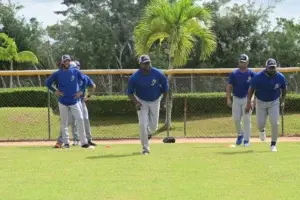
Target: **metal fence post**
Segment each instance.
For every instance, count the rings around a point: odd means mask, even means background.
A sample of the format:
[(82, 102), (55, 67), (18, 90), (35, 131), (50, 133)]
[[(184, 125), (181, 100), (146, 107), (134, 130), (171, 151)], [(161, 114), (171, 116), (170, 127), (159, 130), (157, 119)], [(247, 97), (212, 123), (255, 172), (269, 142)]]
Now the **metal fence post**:
[(51, 101), (50, 94), (51, 96), (50, 91), (48, 88), (48, 121), (47, 119), (48, 123), (48, 140), (52, 139), (51, 138), (51, 117), (50, 113)]
[(186, 117), (187, 113), (187, 98), (185, 98), (184, 101), (184, 136), (186, 137), (187, 133), (186, 129), (187, 127), (185, 126), (187, 126), (186, 122), (187, 124), (187, 118), (186, 120), (187, 116)]

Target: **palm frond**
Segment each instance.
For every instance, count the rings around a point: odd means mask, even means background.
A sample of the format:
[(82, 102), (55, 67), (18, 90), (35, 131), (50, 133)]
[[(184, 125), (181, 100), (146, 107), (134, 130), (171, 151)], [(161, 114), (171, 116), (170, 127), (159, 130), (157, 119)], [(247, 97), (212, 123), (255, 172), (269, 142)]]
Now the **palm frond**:
[(195, 39), (189, 32), (188, 29), (182, 29), (177, 36), (175, 40), (172, 40), (172, 42), (170, 46), (170, 52), (173, 59), (173, 62), (171, 63), (173, 67), (180, 67), (186, 64), (187, 61), (191, 53), (193, 48), (196, 41), (196, 37)]
[(201, 49), (201, 54), (200, 59), (204, 60), (210, 57), (212, 53), (216, 50), (217, 46), (217, 43), (215, 34), (210, 30), (206, 28), (200, 26), (199, 22), (197, 20), (193, 19), (191, 20), (189, 20), (185, 27), (186, 31), (187, 31), (195, 37), (199, 37), (199, 38), (201, 41), (202, 46)]
[(29, 51), (21, 51), (23, 52), (19, 52), (15, 58), (15, 61), (20, 63), (24, 63), (27, 62), (37, 64), (38, 62), (38, 60), (36, 56), (33, 52)]
[(17, 46), (14, 40), (8, 36), (8, 35), (4, 33), (0, 33), (0, 38), (2, 41), (2, 42), (1, 46), (6, 49), (6, 52), (10, 54), (12, 57), (17, 54)]
[(169, 33), (171, 28), (170, 26), (163, 21), (158, 19), (154, 19), (150, 24), (143, 21), (140, 22), (136, 27), (134, 31), (134, 40), (136, 52), (139, 55), (143, 54), (148, 53), (149, 49), (149, 46), (153, 46), (149, 44), (149, 39), (154, 35), (157, 33)]
[(173, 24), (175, 19), (172, 11), (173, 11), (168, 1), (169, 0), (152, 0), (147, 6), (145, 9), (145, 13), (141, 20), (147, 23), (151, 23), (153, 20), (158, 18), (168, 24)]
[(155, 42), (158, 40), (160, 41), (160, 45), (167, 37), (168, 39), (170, 35), (168, 34), (170, 33), (162, 32), (158, 32), (156, 33), (151, 36), (150, 37), (147, 42), (147, 49), (150, 49), (151, 47), (154, 43)]
[(11, 56), (10, 55), (6, 50), (5, 48), (1, 47), (0, 48), (0, 61), (10, 61), (11, 60)]

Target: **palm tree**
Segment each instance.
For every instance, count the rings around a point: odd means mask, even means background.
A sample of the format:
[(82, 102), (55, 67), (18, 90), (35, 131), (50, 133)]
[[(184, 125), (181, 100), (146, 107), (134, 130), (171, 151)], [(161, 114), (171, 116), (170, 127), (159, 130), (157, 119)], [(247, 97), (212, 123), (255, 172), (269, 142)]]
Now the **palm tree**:
[[(215, 51), (217, 44), (215, 35), (211, 32), (209, 28), (212, 21), (210, 11), (194, 4), (194, 0), (180, 0), (171, 2), (167, 0), (152, 0), (146, 7), (143, 15), (137, 26), (135, 27), (134, 34), (135, 49), (138, 56), (144, 54), (148, 54), (152, 47), (159, 42), (160, 46), (162, 43), (167, 44), (167, 52), (169, 59), (169, 65), (168, 69), (171, 69), (184, 66), (187, 62), (192, 51), (195, 46), (197, 41), (201, 40), (201, 50), (200, 59), (203, 60), (207, 59)], [(167, 108), (166, 119), (164, 128), (169, 129), (171, 125), (172, 96), (173, 85), (172, 80), (172, 76), (168, 75), (170, 86), (170, 91), (167, 100)]]
[[(36, 56), (33, 52), (29, 51), (26, 51), (18, 52), (18, 49), (16, 44), (14, 40), (4, 33), (0, 33), (0, 61), (6, 61), (10, 62), (10, 70), (13, 71), (14, 62), (23, 63), (28, 62), (33, 64), (37, 64), (38, 62), (38, 60)], [(14, 87), (13, 86), (13, 79), (11, 75), (10, 77), (10, 88)], [(20, 79), (19, 81), (19, 76), (17, 76), (17, 81), (19, 86), (21, 86)]]

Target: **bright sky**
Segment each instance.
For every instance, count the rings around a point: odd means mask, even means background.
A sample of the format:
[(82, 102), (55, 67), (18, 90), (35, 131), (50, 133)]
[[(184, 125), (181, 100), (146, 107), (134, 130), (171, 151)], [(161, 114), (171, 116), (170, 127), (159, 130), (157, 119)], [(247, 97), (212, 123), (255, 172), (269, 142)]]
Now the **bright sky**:
[[(54, 14), (54, 11), (60, 10), (64, 10), (66, 7), (63, 5), (61, 5), (62, 0), (11, 0), (11, 2), (21, 4), (25, 7), (20, 11), (19, 15), (22, 15), (29, 19), (33, 17), (37, 18), (42, 23), (44, 27), (54, 24), (60, 20), (64, 19), (64, 16)], [(299, 9), (300, 7), (300, 0), (284, 0), (278, 4), (274, 13), (270, 15), (273, 22), (274, 22), (276, 17), (294, 18), (298, 20), (300, 19)], [(256, 0), (257, 5), (263, 4), (266, 5), (273, 0)], [(247, 2), (247, 0), (232, 0), (232, 3), (243, 3)], [(3, 2), (7, 2), (9, 0), (2, 0)]]

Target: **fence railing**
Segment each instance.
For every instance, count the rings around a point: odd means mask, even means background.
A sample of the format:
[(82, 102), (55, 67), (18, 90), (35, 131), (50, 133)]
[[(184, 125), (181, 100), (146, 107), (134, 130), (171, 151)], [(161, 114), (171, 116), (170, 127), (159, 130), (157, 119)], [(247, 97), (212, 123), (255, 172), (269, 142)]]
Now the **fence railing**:
[[(165, 70), (164, 73), (173, 75), (174, 93), (175, 93), (173, 110), (172, 111), (172, 128), (170, 131), (170, 136), (181, 137), (235, 137), (236, 135), (233, 122), (231, 118), (231, 109), (226, 106), (225, 90), (227, 81), (227, 76), (234, 69), (176, 69), (172, 70)], [(59, 117), (57, 107), (57, 99), (53, 94), (48, 92), (44, 84), (46, 79), (54, 70), (41, 70), (39, 71), (29, 70), (23, 71), (0, 71), (0, 115), (2, 123), (0, 134), (0, 140), (53, 140), (59, 135)], [(129, 76), (136, 70), (82, 70), (82, 72), (89, 75), (97, 85), (95, 96), (87, 104), (89, 111), (92, 130), (92, 134), (95, 139), (108, 139), (139, 138), (138, 120), (134, 107), (125, 94)], [(300, 134), (300, 123), (298, 119), (298, 113), (300, 113), (300, 95), (298, 89), (300, 78), (299, 72), (300, 68), (295, 67), (291, 68), (279, 68), (279, 71), (285, 74), (288, 81), (288, 91), (286, 107), (284, 114), (281, 119), (281, 135), (292, 136)], [(252, 119), (252, 136), (257, 138), (258, 134), (254, 111)], [(167, 131), (160, 128), (154, 137), (166, 137)], [(160, 114), (160, 123), (159, 127), (162, 128), (165, 120), (165, 114), (162, 110)], [(13, 88), (9, 88), (10, 78), (12, 75)], [(268, 123), (267, 128), (267, 134), (270, 135), (270, 127)], [(259, 71), (263, 68), (255, 68), (254, 71)], [(69, 127), (69, 132), (71, 137), (71, 127)]]

